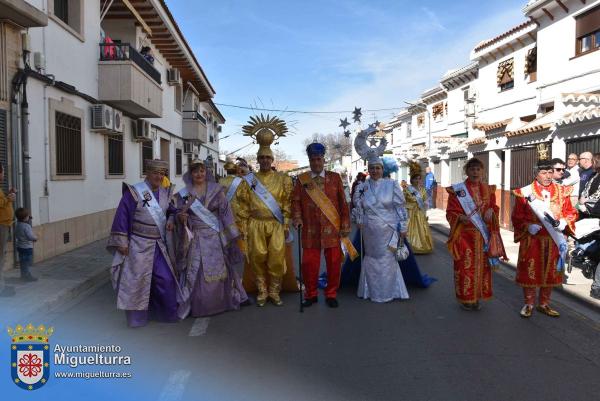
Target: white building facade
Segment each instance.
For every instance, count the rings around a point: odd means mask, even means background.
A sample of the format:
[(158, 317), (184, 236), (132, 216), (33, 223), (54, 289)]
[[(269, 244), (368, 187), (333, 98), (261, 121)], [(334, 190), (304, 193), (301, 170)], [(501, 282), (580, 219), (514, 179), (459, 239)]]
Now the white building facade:
[[(106, 237), (122, 190), (122, 182), (136, 183), (144, 176), (143, 159), (160, 158), (170, 163), (169, 179), (179, 188), (183, 185), (182, 176), (191, 160), (197, 158), (212, 160), (214, 171), (219, 175), (219, 132), (225, 120), (212, 101), (215, 92), (163, 0), (101, 2), (97, 0), (10, 0), (47, 17), (46, 26), (28, 28), (15, 22), (23, 39), (18, 53), (26, 53), (27, 67), (23, 62), (13, 75), (27, 71), (27, 83), (12, 91), (19, 102), (5, 107), (13, 125), (3, 133), (10, 146), (6, 163), (10, 185), (19, 189), (18, 204), (31, 208), (34, 230), (41, 240), (36, 244), (35, 259), (39, 261)], [(26, 116), (20, 104), (26, 94), (29, 108)], [(141, 55), (143, 48), (150, 48), (149, 55)]]
[[(501, 209), (501, 223), (506, 227), (510, 227), (511, 190), (525, 185), (533, 180), (533, 168), (539, 157), (559, 157), (565, 161), (568, 153), (600, 152), (600, 1), (562, 0), (531, 0), (525, 6), (523, 10), (526, 21), (493, 38), (479, 43), (472, 51), (470, 64), (445, 74), (436, 88), (426, 91), (408, 109), (403, 111), (387, 124), (387, 132), (394, 135), (394, 141), (390, 146), (400, 162), (408, 158), (431, 166), (439, 184), (444, 187), (463, 179), (462, 168), (468, 157), (478, 157), (486, 167), (486, 180), (497, 187), (497, 202)], [(436, 195), (436, 207), (445, 208), (447, 197), (441, 188)], [(412, 136), (401, 136), (409, 114), (412, 115)]]

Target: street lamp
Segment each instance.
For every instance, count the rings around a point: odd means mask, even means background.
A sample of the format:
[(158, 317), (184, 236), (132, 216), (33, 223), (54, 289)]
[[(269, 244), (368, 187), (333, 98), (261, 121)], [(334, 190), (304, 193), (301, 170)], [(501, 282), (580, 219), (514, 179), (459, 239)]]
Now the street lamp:
[(431, 115), (429, 110), (428, 109), (426, 104), (422, 102), (416, 104), (405, 101), (403, 102), (405, 103), (416, 108), (423, 110), (427, 113), (428, 123), (428, 145), (429, 151), (430, 153), (432, 149), (432, 145), (431, 124)]

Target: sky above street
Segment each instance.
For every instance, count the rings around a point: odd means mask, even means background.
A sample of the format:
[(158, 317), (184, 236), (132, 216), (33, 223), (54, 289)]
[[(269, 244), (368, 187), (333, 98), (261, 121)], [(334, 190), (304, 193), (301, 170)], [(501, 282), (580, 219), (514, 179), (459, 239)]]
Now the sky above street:
[[(217, 1), (167, 0), (168, 5), (216, 92), (215, 103), (261, 108), (308, 111), (350, 111), (357, 107), (368, 109), (400, 109), (406, 101), (414, 100), (425, 90), (436, 86), (445, 72), (468, 64), (470, 51), (481, 41), (495, 36), (525, 20), (521, 10), (526, 0), (432, 0), (410, 1), (401, 0), (373, 1), (341, 0), (221, 0)], [(346, 117), (352, 122), (352, 113), (326, 114), (282, 112), (274, 113), (287, 121), (290, 129), (289, 137), (282, 138), (279, 145), (291, 158), (306, 164), (303, 141), (318, 132), (324, 134), (342, 132), (338, 119)], [(218, 106), (228, 122), (223, 127), (221, 149), (231, 152), (252, 142), (250, 138), (242, 136), (241, 127), (254, 111)], [(363, 112), (363, 124), (391, 120), (394, 110)], [(244, 147), (237, 155), (256, 152), (258, 145)]]

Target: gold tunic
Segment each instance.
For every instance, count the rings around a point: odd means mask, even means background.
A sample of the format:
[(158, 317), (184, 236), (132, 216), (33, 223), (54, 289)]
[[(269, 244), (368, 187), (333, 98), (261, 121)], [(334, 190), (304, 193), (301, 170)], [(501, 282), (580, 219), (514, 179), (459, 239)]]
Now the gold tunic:
[(265, 282), (268, 273), (270, 280), (274, 287), (269, 289), (269, 293), (273, 291), (279, 292), (282, 278), (286, 270), (285, 255), (286, 257), (285, 230), (289, 227), (291, 212), (291, 203), (292, 181), (290, 177), (283, 173), (270, 171), (254, 173), (254, 177), (262, 183), (277, 201), (284, 217), (284, 224), (280, 224), (275, 218), (270, 210), (259, 197), (255, 195), (248, 184), (238, 189), (238, 199), (240, 210), (240, 216), (243, 221), (242, 225), (246, 228), (247, 247), (249, 263), (255, 273), (258, 286)]
[[(404, 191), (406, 206), (409, 216), (407, 239), (412, 249), (415, 254), (425, 254), (433, 252), (433, 244), (431, 232), (428, 223), (426, 215), (426, 211), (421, 209), (418, 204), (415, 195), (413, 195), (407, 186)], [(422, 200), (423, 205), (427, 205), (427, 194), (425, 188), (416, 188), (423, 201)]]

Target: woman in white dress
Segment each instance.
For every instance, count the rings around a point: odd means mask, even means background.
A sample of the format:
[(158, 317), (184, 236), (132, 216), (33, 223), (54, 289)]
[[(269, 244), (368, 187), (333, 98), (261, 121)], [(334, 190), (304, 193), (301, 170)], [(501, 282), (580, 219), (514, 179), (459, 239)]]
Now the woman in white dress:
[(374, 302), (387, 302), (397, 299), (405, 299), (410, 298), (396, 257), (396, 249), (400, 241), (404, 241), (406, 236), (408, 219), (403, 192), (397, 181), (389, 178), (383, 178), (383, 161), (377, 157), (368, 157), (368, 163), (369, 178), (365, 182), (360, 184), (354, 194), (353, 202), (355, 207), (352, 212), (355, 220), (362, 230), (364, 243), (362, 267), (359, 281), (358, 294), (360, 298), (369, 299)]

